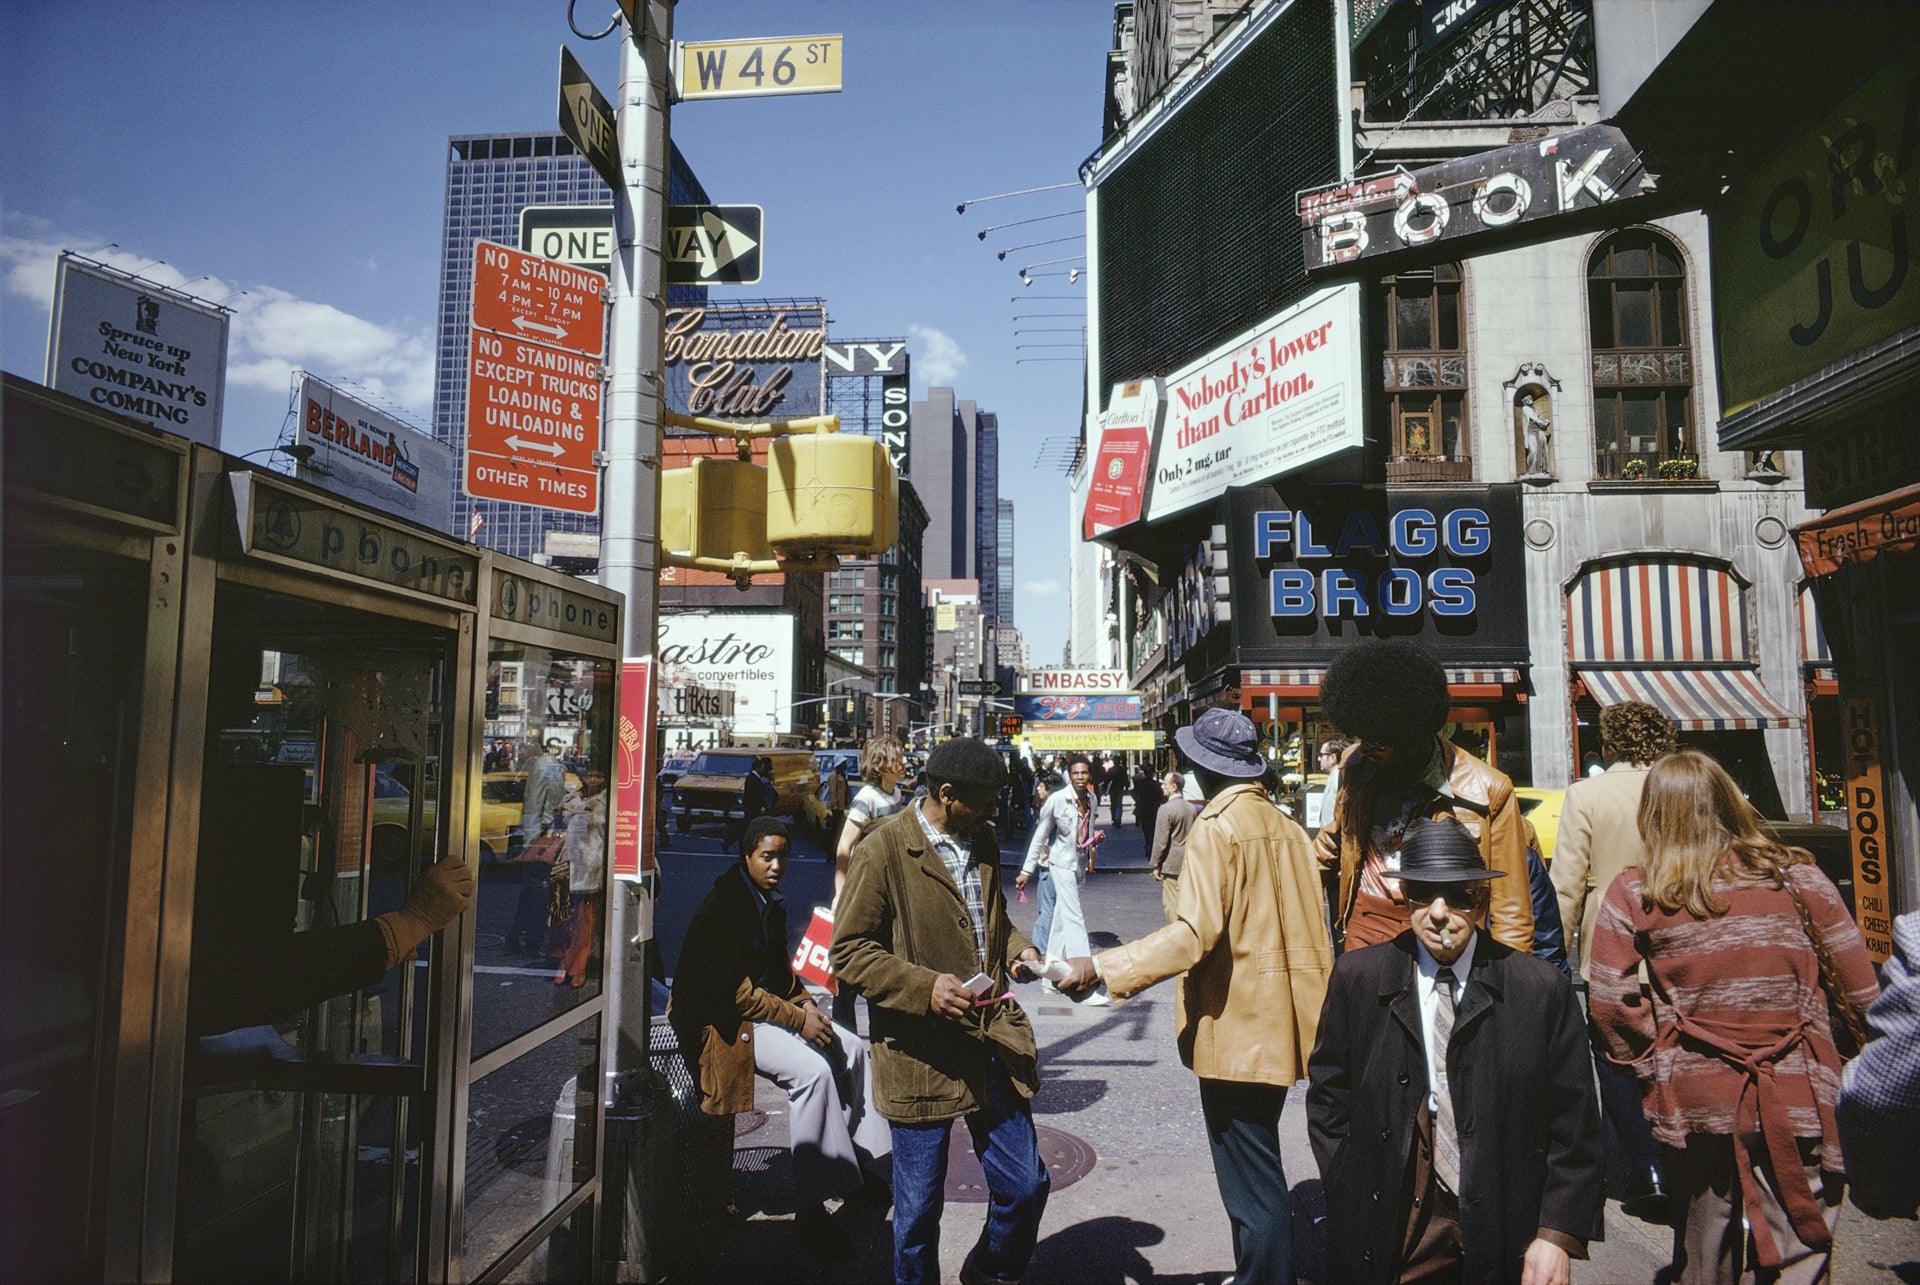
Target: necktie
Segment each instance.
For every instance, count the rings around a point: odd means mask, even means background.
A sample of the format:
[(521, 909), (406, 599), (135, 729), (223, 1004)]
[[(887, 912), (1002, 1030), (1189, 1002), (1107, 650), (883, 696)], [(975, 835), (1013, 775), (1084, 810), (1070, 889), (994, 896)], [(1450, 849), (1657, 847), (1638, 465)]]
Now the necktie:
[(1433, 1058), (1437, 1073), (1437, 1107), (1434, 1118), (1434, 1170), (1450, 1191), (1458, 1193), (1460, 1189), (1460, 1156), (1454, 1111), (1446, 1069), (1446, 1054), (1454, 1027), (1456, 976), (1450, 967), (1441, 967), (1435, 977), (1435, 1006), (1432, 1026)]

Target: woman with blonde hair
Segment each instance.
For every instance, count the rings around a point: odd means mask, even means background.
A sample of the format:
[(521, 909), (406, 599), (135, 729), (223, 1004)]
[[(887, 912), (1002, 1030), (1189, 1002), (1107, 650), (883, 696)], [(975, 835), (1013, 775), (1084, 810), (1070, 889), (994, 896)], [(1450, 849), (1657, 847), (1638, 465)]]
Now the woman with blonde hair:
[[(1637, 819), (1647, 864), (1626, 869), (1610, 884), (1598, 914), (1591, 954), (1591, 1013), (1613, 1061), (1635, 1068), (1652, 1132), (1668, 1149), (1666, 1172), (1676, 1214), (1673, 1281), (1679, 1285), (1764, 1280), (1790, 1285), (1827, 1280), (1844, 1172), (1833, 1116), (1841, 1077), (1835, 1015), (1846, 1039), (1878, 991), (1870, 956), (1835, 887), (1800, 849), (1785, 847), (1762, 834), (1756, 814), (1727, 773), (1707, 755), (1686, 748), (1656, 761), (1647, 778)], [(1643, 962), (1650, 982), (1644, 991), (1638, 976)]]
[[(861, 757), (862, 786), (846, 810), (845, 820), (835, 841), (834, 907), (847, 877), (854, 847), (869, 828), (906, 806), (898, 787), (907, 770), (904, 747), (898, 739), (888, 734), (870, 738), (863, 747)], [(851, 1031), (856, 1029), (855, 994), (850, 986), (839, 983), (832, 1003), (832, 1019)]]

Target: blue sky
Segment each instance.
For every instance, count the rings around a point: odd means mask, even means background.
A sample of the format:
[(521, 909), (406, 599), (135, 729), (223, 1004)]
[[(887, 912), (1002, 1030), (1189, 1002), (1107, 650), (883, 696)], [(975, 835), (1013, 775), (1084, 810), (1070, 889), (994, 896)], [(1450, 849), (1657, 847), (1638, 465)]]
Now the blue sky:
[[(568, 32), (565, 0), (145, 0), (5, 0), (0, 15), (0, 365), (36, 380), (43, 375), (54, 255), (71, 248), (233, 307), (224, 446), (235, 454), (273, 444), (286, 413), (291, 370), (302, 367), (429, 425), (447, 136), (555, 127), (558, 48), (565, 41), (605, 92), (617, 85), (617, 40), (583, 41)], [(1079, 303), (1041, 298), (1084, 292), (1061, 275), (1021, 287), (1017, 266), (1080, 252), (1083, 241), (1012, 251), (1002, 263), (995, 250), (1084, 231), (1076, 216), (975, 236), (987, 226), (1081, 207), (1075, 188), (980, 204), (956, 216), (959, 200), (1075, 180), (1078, 163), (1097, 147), (1112, 6), (1107, 0), (681, 0), (674, 34), (682, 40), (843, 33), (846, 90), (838, 95), (684, 103), (673, 111), (672, 134), (716, 201), (766, 207), (765, 279), (738, 295), (825, 297), (838, 336), (912, 336), (916, 393), (943, 382), (1000, 415), (1002, 493), (1017, 504), (1017, 619), (1040, 661), (1057, 661), (1065, 631), (1065, 486), (1057, 467), (1039, 465), (1043, 442), (1078, 432), (1080, 365), (1015, 359), (1073, 355), (1074, 349), (1014, 346), (1077, 340), (1073, 333), (1013, 334), (1014, 329), (1076, 327)], [(605, 25), (613, 0), (580, 0), (576, 20), (589, 32)]]

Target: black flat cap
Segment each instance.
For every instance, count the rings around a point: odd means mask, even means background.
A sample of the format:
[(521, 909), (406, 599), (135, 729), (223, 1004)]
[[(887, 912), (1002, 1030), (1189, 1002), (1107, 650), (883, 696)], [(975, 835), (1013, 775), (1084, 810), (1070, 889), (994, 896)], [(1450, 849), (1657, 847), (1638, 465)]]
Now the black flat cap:
[(1006, 779), (1005, 766), (999, 754), (980, 740), (973, 738), (955, 738), (940, 743), (929, 755), (926, 765), (926, 774), (931, 785), (947, 783), (968, 791), (1000, 790)]

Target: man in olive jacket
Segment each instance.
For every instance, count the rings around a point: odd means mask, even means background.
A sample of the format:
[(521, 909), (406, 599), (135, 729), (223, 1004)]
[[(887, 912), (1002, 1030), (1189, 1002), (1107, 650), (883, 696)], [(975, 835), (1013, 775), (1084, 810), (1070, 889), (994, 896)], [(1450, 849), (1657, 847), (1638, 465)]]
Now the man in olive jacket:
[(1175, 1000), (1180, 1058), (1196, 1075), (1218, 1186), (1232, 1229), (1236, 1285), (1293, 1285), (1290, 1197), (1281, 1161), (1278, 1124), (1287, 1089), (1305, 1077), (1332, 959), (1319, 872), (1304, 831), (1269, 801), (1257, 782), (1265, 768), (1252, 722), (1237, 711), (1213, 708), (1176, 733), (1176, 741), (1208, 800), (1187, 835), (1174, 922), (1143, 939), (1102, 953), (1060, 984), (1062, 990), (1079, 990), (1096, 971), (1117, 1000), (1184, 973)]
[[(836, 977), (866, 996), (872, 1026), (874, 1103), (892, 1125), (896, 1281), (908, 1285), (940, 1280), (939, 1237), (950, 1125), (965, 1119), (987, 1178), (991, 1198), (985, 1230), (961, 1269), (962, 1282), (1017, 1281), (1031, 1256), (1050, 1185), (1033, 1126), (1030, 1100), (1039, 1083), (1036, 1044), (1030, 1021), (1010, 994), (1017, 965), (1025, 976), (1038, 967), (1042, 957), (1008, 920), (990, 820), (1006, 776), (999, 754), (978, 740), (960, 737), (937, 746), (926, 763), (928, 793), (866, 833), (855, 848), (836, 911), (831, 961)], [(965, 983), (981, 973), (989, 982), (972, 992)]]

